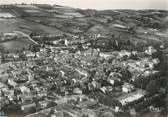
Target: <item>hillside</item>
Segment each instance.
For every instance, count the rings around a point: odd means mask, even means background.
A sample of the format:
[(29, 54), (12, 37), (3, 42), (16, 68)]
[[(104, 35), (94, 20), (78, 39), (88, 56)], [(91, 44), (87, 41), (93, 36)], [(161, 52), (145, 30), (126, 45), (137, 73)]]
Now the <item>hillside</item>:
[(94, 34), (109, 35), (122, 40), (134, 39), (141, 42), (143, 40), (151, 42), (151, 41), (167, 43), (166, 36), (168, 33), (167, 29), (168, 27), (167, 23), (168, 11), (160, 10), (106, 10), (102, 11), (90, 10), (91, 9), (86, 10), (76, 9), (69, 7), (56, 5), (36, 4), (26, 5), (28, 4), (17, 4), (13, 5), (6, 5), (0, 6), (0, 24), (1, 28), (0, 33), (11, 32), (15, 30), (21, 30), (27, 34), (34, 33), (38, 35), (54, 35), (66, 33), (74, 34), (79, 35), (92, 35)]

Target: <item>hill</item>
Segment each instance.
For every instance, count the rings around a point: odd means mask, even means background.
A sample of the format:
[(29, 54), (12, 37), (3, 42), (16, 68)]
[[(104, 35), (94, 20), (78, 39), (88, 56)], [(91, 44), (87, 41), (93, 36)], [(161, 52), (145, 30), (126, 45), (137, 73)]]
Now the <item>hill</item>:
[(98, 11), (90, 9), (86, 10), (76, 9), (69, 7), (56, 5), (38, 4), (16, 4), (12, 5), (0, 5), (0, 27), (1, 25), (0, 33), (11, 32), (15, 30), (21, 30), (27, 34), (34, 33), (46, 35), (51, 34), (49, 35), (68, 33), (78, 35), (90, 35), (97, 34), (106, 35), (110, 35), (119, 39), (124, 40), (129, 40), (133, 37), (137, 42), (139, 39), (140, 43), (143, 40), (151, 42), (160, 42), (167, 43), (166, 37), (163, 35), (167, 35), (168, 31), (167, 30), (168, 26), (167, 23), (168, 11), (160, 10), (110, 10)]

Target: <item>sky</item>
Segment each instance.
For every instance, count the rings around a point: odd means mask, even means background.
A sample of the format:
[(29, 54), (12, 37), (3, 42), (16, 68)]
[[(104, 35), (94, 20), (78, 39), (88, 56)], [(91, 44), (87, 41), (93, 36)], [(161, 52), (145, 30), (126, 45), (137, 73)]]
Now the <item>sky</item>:
[(25, 3), (29, 4), (31, 3), (48, 4), (55, 4), (59, 5), (68, 6), (76, 8), (89, 9), (95, 9), (99, 10), (112, 9), (164, 9), (168, 10), (168, 0), (0, 0), (0, 4), (8, 4), (21, 3)]

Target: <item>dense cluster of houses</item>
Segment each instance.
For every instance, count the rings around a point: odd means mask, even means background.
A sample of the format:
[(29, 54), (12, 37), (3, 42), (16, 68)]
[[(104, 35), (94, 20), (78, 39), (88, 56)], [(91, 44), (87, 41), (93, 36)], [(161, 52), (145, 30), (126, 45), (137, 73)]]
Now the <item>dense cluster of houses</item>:
[[(25, 50), (21, 53), (1, 53), (1, 59), (2, 61), (0, 67), (0, 81), (1, 85), (0, 89), (1, 91), (0, 95), (1, 111), (7, 111), (9, 107), (14, 108), (17, 106), (18, 110), (30, 117), (40, 114), (45, 114), (62, 117), (67, 114), (72, 117), (95, 116), (102, 115), (110, 110), (116, 117), (120, 113), (130, 112), (130, 115), (133, 109), (139, 115), (143, 109), (149, 109), (150, 106), (154, 107), (153, 102), (160, 100), (164, 96), (164, 92), (159, 92), (160, 86), (157, 91), (151, 94), (147, 88), (151, 81), (159, 81), (159, 71), (158, 67), (160, 62), (159, 57), (152, 55), (157, 55), (157, 51), (154, 47), (150, 46), (144, 51), (138, 52), (140, 51), (119, 50), (114, 48), (113, 50), (106, 52), (97, 47), (95, 49), (91, 42), (83, 38), (77, 39), (71, 38), (73, 39), (61, 39), (57, 40), (52, 43), (42, 44), (37, 51)], [(80, 49), (79, 48), (78, 44), (81, 44)], [(99, 111), (103, 108), (103, 112)]]

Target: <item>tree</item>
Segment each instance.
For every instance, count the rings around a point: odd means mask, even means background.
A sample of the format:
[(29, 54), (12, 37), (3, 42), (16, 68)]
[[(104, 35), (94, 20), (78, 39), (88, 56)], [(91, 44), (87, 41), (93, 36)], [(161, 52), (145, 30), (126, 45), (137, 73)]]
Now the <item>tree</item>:
[(80, 117), (89, 117), (89, 115), (84, 114)]
[(147, 84), (146, 89), (149, 94), (153, 94), (159, 92), (160, 86), (160, 82), (157, 81), (159, 80), (154, 80), (150, 81), (148, 85)]
[(114, 114), (112, 112), (108, 111), (109, 112), (105, 112), (102, 116), (103, 117), (114, 117)]
[(130, 79), (132, 76), (129, 70), (126, 69), (128, 68), (124, 69), (121, 69), (120, 73), (122, 74), (122, 78), (121, 79), (126, 81)]
[(168, 113), (168, 94), (167, 94), (165, 99), (164, 102), (165, 100), (165, 105), (166, 113)]

